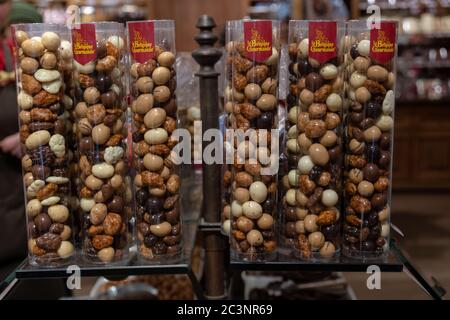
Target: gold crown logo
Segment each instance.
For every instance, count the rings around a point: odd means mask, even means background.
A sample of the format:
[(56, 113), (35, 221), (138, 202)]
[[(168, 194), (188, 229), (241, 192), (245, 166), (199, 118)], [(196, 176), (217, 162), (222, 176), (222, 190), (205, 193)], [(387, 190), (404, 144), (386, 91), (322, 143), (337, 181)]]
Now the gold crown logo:
[(154, 51), (154, 49), (153, 44), (146, 40), (142, 35), (140, 31), (134, 30), (133, 35), (133, 40), (131, 44), (131, 49), (133, 53), (150, 53)]
[(327, 53), (334, 52), (336, 49), (335, 43), (331, 41), (330, 40), (324, 33), (322, 30), (315, 29), (316, 36), (315, 38), (311, 43), (311, 52), (322, 53)]
[(95, 50), (94, 46), (86, 41), (80, 31), (75, 30), (73, 35), (74, 39), (74, 54), (78, 55), (89, 54), (94, 54)]
[(377, 39), (373, 42), (372, 47), (372, 51), (378, 53), (390, 53), (394, 52), (394, 45), (388, 37), (386, 36), (385, 31), (381, 30), (380, 30), (377, 35)]
[(249, 52), (265, 52), (270, 51), (271, 53), (271, 43), (265, 39), (264, 38), (256, 29), (252, 29), (251, 31), (251, 35), (250, 39), (247, 40), (247, 44), (246, 49)]

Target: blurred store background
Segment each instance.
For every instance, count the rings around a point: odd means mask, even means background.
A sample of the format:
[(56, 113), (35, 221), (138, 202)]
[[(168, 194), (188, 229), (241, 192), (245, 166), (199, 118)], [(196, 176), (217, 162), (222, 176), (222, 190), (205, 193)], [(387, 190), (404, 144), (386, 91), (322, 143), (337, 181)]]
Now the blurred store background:
[[(216, 33), (223, 33), (225, 21), (244, 17), (280, 19), (284, 24), (283, 34), (287, 39), (287, 27), (289, 19), (355, 19), (367, 16), (366, 9), (373, 4), (380, 6), (382, 18), (397, 19), (400, 27), (398, 40), (399, 54), (397, 68), (398, 72), (395, 134), (393, 222), (406, 236), (399, 242), (426, 275), (436, 277), (444, 287), (450, 288), (450, 214), (450, 112), (450, 0), (433, 1), (429, 0), (389, 0), (381, 1), (367, 0), (291, 0), (269, 1), (235, 0), (116, 0), (50, 1), (34, 0), (29, 2), (37, 7), (43, 16), (45, 22), (64, 22), (66, 18), (66, 8), (71, 5), (79, 5), (82, 21), (114, 20), (119, 21), (151, 19), (176, 19), (176, 30), (177, 52), (188, 52), (195, 48), (194, 36), (197, 32), (195, 26), (198, 16), (205, 13), (214, 17), (217, 24)], [(427, 298), (405, 273), (384, 275), (382, 279), (382, 290), (370, 291), (366, 288), (366, 274), (344, 274), (358, 298)]]

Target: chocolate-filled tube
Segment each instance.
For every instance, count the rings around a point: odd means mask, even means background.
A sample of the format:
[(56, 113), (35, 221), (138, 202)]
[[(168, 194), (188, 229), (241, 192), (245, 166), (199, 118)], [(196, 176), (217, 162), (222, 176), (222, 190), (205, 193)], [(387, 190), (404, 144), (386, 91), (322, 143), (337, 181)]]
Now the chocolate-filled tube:
[(282, 220), (281, 235), (283, 243), (297, 258), (307, 260), (328, 260), (337, 257), (340, 247), (340, 207), (342, 194), (341, 179), (341, 171), (343, 155), (342, 112), (344, 87), (343, 62), (343, 38), (345, 30), (344, 23), (332, 21), (290, 21), (289, 30), (289, 44), (288, 51), (290, 59), (289, 70), (290, 83), (287, 101), (286, 134), (284, 148), (285, 161), (282, 182), (284, 194), (281, 205)]
[(278, 134), (273, 134), (278, 127), (277, 113), (278, 109), (278, 76), (280, 49), (279, 23), (271, 20), (241, 20), (233, 27), (232, 36), (232, 103), (230, 117), (230, 127), (237, 136), (238, 131), (247, 135), (244, 139), (231, 139), (234, 155), (232, 169), (231, 227), (230, 240), (232, 259), (246, 261), (262, 261), (271, 260), (276, 257), (276, 236), (275, 227), (276, 223), (277, 179), (278, 149), (273, 153), (272, 145), (277, 145), (278, 139)]
[(172, 150), (179, 141), (173, 134), (177, 126), (178, 118), (177, 114), (175, 58), (175, 28), (173, 20), (135, 21), (127, 23), (130, 67), (130, 83), (132, 102), (131, 106), (133, 123), (133, 143), (134, 167), (136, 174), (134, 178), (134, 193), (136, 206), (138, 250), (142, 259), (162, 263), (169, 263), (182, 257), (182, 233), (180, 213), (180, 183), (179, 168), (174, 164)]
[(128, 231), (127, 226), (131, 211), (130, 204), (132, 196), (127, 161), (128, 151), (126, 142), (127, 134), (126, 104), (124, 100), (124, 53), (125, 49), (124, 30), (122, 24), (111, 22), (76, 24), (71, 31), (75, 70), (75, 108), (78, 161), (80, 179), (78, 189), (83, 237), (82, 242), (82, 257), (88, 262), (103, 264), (122, 262), (128, 258)]
[(65, 26), (46, 24), (21, 24), (12, 26), (15, 43), (18, 96), (20, 138), (23, 153), (22, 162), (27, 221), (29, 261), (32, 265), (46, 266), (50, 267), (68, 263), (75, 252), (73, 243), (72, 220), (70, 201), (70, 185), (68, 167), (72, 155), (67, 146), (71, 125), (67, 122), (68, 112), (73, 106), (71, 99), (64, 94), (65, 86), (63, 75), (63, 70), (71, 67), (72, 49)]
[(381, 22), (379, 29), (368, 27), (365, 21), (350, 21), (348, 25), (348, 46), (346, 52), (346, 68), (347, 96), (349, 100), (349, 106), (345, 121), (346, 145), (344, 184), (345, 200), (345, 208), (343, 234), (343, 254), (350, 257), (361, 258), (374, 258), (386, 255), (389, 249), (390, 212), (393, 134), (394, 124), (395, 80), (395, 65), (397, 50), (396, 38), (397, 26), (396, 22), (388, 21)]

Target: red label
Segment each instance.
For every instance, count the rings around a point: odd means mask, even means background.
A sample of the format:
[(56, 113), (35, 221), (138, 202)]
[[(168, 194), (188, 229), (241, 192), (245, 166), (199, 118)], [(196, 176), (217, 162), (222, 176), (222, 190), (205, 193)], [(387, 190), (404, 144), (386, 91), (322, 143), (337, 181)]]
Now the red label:
[(88, 63), (96, 59), (96, 33), (95, 24), (81, 24), (75, 26), (72, 30), (72, 44), (74, 59), (79, 63), (83, 65)]
[(396, 43), (396, 26), (395, 22), (380, 22), (380, 29), (373, 28), (370, 32), (370, 57), (380, 63), (386, 63), (390, 61), (395, 55)]
[(308, 34), (309, 40), (309, 57), (317, 61), (321, 64), (326, 62), (336, 57), (337, 55), (337, 44), (336, 46), (337, 29), (336, 22), (332, 21), (325, 22), (309, 22), (309, 30)]
[(150, 59), (154, 58), (155, 54), (154, 35), (154, 23), (151, 21), (146, 21), (144, 22), (136, 22), (128, 23), (129, 49), (130, 47), (131, 54), (134, 60), (140, 63), (144, 63)]
[(245, 54), (248, 59), (258, 62), (262, 62), (269, 58), (272, 54), (272, 21), (244, 21), (244, 34)]

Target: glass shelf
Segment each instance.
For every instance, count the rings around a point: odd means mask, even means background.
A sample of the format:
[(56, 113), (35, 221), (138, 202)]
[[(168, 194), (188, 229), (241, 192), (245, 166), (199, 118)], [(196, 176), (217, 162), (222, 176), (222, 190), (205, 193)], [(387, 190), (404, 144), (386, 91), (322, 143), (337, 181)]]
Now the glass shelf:
[(387, 258), (380, 260), (362, 260), (350, 259), (342, 257), (334, 261), (317, 263), (317, 262), (300, 261), (295, 259), (279, 255), (278, 257), (278, 261), (268, 262), (252, 262), (230, 261), (230, 267), (235, 270), (260, 271), (324, 271), (347, 272), (366, 272), (368, 267), (372, 265), (376, 265), (384, 272), (403, 272), (403, 265), (392, 252), (390, 253)]
[[(196, 221), (185, 221), (183, 225), (183, 233), (184, 249), (183, 256), (177, 263), (169, 264), (144, 263), (139, 260), (135, 251), (130, 252), (130, 258), (127, 263), (104, 266), (100, 265), (87, 264), (80, 259), (76, 259), (70, 265), (76, 265), (80, 267), (81, 276), (87, 276), (124, 277), (132, 275), (167, 274), (180, 274), (187, 273), (191, 271), (190, 261), (195, 242), (197, 223)], [(17, 279), (43, 278), (63, 278), (67, 277), (72, 273), (67, 273), (67, 266), (52, 268), (43, 268), (31, 266), (26, 259), (15, 271), (15, 275)]]

